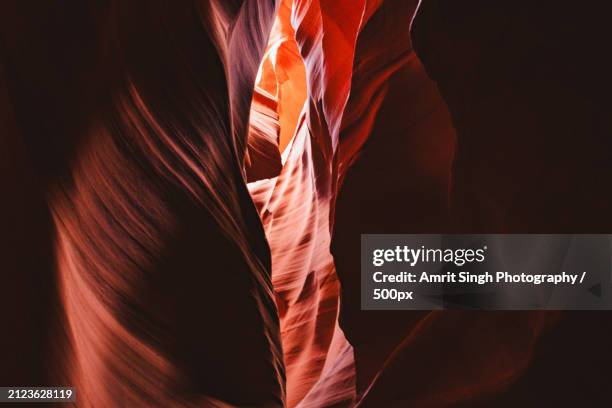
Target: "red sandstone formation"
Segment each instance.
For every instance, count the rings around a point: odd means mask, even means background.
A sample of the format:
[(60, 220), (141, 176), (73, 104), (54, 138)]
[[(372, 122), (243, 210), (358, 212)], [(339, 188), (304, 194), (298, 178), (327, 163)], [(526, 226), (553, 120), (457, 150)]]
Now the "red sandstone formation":
[[(533, 124), (532, 115), (546, 99), (542, 90), (528, 109), (522, 109), (527, 92), (511, 67), (537, 54), (532, 49), (517, 46), (509, 56), (487, 42), (506, 38), (494, 22), (515, 18), (536, 39), (529, 12), (427, 0), (410, 33), (417, 0), (283, 0), (92, 2), (74, 0), (37, 6), (9, 0), (0, 14), (0, 152), (7, 195), (0, 213), (8, 243), (2, 245), (7, 282), (1, 310), (12, 311), (1, 346), (6, 367), (1, 384), (75, 385), (80, 406), (258, 406), (316, 407), (444, 406), (477, 402), (508, 390), (537, 356), (536, 345), (556, 314), (542, 312), (500, 313), (444, 312), (365, 312), (360, 309), (359, 247), (361, 233), (474, 232), (514, 232), (556, 226), (554, 216), (540, 217), (539, 209), (524, 207), (508, 187), (515, 174), (498, 165), (505, 160), (488, 137), (513, 113), (515, 121), (498, 132), (507, 152), (518, 152), (533, 134), (526, 131), (523, 139), (512, 137)], [(548, 194), (563, 188), (548, 172), (535, 185), (526, 171), (520, 173), (521, 186), (546, 207)], [(591, 168), (604, 168), (607, 149), (601, 149), (582, 161), (583, 179)], [(610, 201), (598, 196), (593, 212), (573, 219), (591, 227)], [(464, 27), (474, 27), (500, 35), (484, 38)], [(545, 156), (550, 152), (539, 145), (526, 158)], [(564, 215), (583, 209), (584, 201), (571, 203)], [(604, 144), (602, 139), (585, 139), (585, 149)], [(499, 108), (504, 100), (513, 100), (511, 113)], [(576, 147), (564, 141), (564, 158)], [(498, 172), (480, 172), (483, 162)], [(579, 105), (589, 98), (575, 90)], [(580, 183), (568, 175), (571, 188)]]

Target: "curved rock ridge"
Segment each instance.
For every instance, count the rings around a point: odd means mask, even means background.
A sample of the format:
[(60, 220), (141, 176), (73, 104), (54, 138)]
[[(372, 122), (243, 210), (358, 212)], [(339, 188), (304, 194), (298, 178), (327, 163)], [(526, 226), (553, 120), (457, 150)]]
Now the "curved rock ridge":
[[(509, 314), (475, 314), (459, 312), (403, 313), (361, 313), (359, 303), (359, 237), (361, 232), (447, 232), (451, 227), (449, 215), (451, 172), (456, 137), (451, 117), (434, 83), (428, 78), (410, 43), (410, 24), (419, 2), (393, 1), (334, 2), (294, 0), (291, 21), (306, 70), (308, 96), (291, 143), (283, 155), (283, 167), (279, 176), (248, 185), (261, 216), (272, 251), (272, 275), (281, 321), (281, 331), (287, 371), (288, 406), (386, 406), (398, 403), (407, 405), (445, 406), (480, 398), (505, 388), (527, 367), (541, 331), (554, 316), (541, 313)], [(444, 364), (440, 349), (448, 349), (446, 356), (467, 356), (441, 372), (435, 367)], [(449, 341), (459, 327), (463, 334), (455, 344)], [(282, 62), (275, 62), (264, 73), (278, 70)], [(492, 365), (488, 356), (506, 356)], [(285, 70), (301, 61), (285, 61)], [(483, 332), (488, 327), (505, 328), (497, 331)], [(301, 78), (288, 78), (298, 84)]]
[[(3, 3), (2, 41), (14, 110), (37, 171), (52, 224), (47, 244), (54, 253), (56, 294), (61, 306), (56, 330), (47, 336), (51, 351), (34, 369), (49, 372), (47, 384), (72, 384), (78, 391), (78, 406), (282, 406), (285, 402), (285, 377), (278, 318), (270, 276), (270, 253), (261, 224), (246, 187), (243, 168), (247, 139), (248, 120), (257, 69), (262, 58), (276, 11), (275, 1), (212, 1), (160, 2), (53, 2), (37, 8), (20, 2)], [(44, 153), (46, 142), (53, 147)]]
[[(353, 352), (338, 324), (340, 287), (329, 248), (331, 236), (330, 211), (334, 197), (334, 157), (343, 110), (349, 93), (354, 45), (367, 2), (287, 1), (280, 6), (279, 25), (292, 35), (290, 48), (300, 53), (285, 51), (291, 58), (277, 59), (270, 64), (264, 60), (262, 77), (272, 76), (272, 89), (276, 77), (277, 89), (288, 82), (295, 90), (304, 79), (307, 98), (301, 107), (298, 100), (283, 100), (294, 95), (280, 94), (279, 103), (294, 103), (289, 112), (301, 111), (301, 115), (295, 119), (295, 133), (283, 155), (283, 167), (278, 177), (250, 184), (251, 193), (262, 218), (272, 253), (272, 279), (281, 321), (281, 333), (287, 373), (287, 406), (312, 407), (352, 404), (355, 398)], [(295, 67), (304, 64), (306, 73), (304, 78)]]

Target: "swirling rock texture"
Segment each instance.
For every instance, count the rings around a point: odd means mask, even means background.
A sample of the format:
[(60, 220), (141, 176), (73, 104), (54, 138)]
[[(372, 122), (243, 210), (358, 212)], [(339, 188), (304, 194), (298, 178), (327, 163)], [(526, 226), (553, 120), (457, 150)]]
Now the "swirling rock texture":
[[(79, 406), (274, 406), (305, 407), (470, 406), (580, 403), (582, 397), (604, 387), (609, 357), (600, 355), (610, 337), (604, 314), (428, 312), (363, 312), (358, 304), (360, 233), (479, 232), (609, 232), (610, 123), (601, 104), (607, 68), (597, 57), (604, 27), (591, 19), (605, 13), (557, 2), (533, 6), (504, 1), (400, 0), (306, 0), (92, 1), (60, 0), (41, 3), (6, 1), (0, 7), (0, 154), (5, 195), (2, 205), (3, 318), (7, 335), (2, 336), (2, 384), (70, 384), (76, 386)], [(576, 379), (589, 368), (588, 384)], [(602, 188), (593, 188), (583, 181), (596, 179)], [(562, 359), (567, 370), (555, 369)]]
[(61, 308), (56, 323), (47, 334), (51, 382), (75, 385), (81, 406), (208, 406), (218, 404), (261, 406), (283, 405), (285, 384), (278, 321), (270, 277), (270, 255), (262, 226), (248, 193), (242, 169), (253, 85), (277, 6), (273, 1), (221, 2), (74, 2), (54, 2), (41, 6), (16, 2), (3, 5), (3, 59), (16, 117), (36, 163), (52, 227), (47, 242), (54, 254), (54, 279)]

